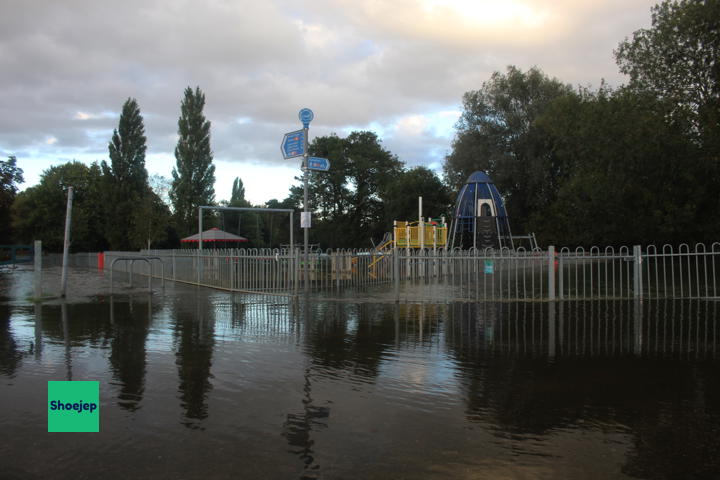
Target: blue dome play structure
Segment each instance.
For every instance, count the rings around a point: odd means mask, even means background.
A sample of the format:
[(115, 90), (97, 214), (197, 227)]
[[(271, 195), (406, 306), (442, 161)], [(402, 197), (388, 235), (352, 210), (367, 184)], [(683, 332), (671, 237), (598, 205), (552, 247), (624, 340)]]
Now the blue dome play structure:
[(490, 248), (514, 248), (510, 226), (503, 200), (498, 190), (488, 175), (481, 171), (477, 171), (470, 175), (460, 190), (456, 202), (449, 237), (449, 247), (466, 249), (473, 248), (479, 249)]

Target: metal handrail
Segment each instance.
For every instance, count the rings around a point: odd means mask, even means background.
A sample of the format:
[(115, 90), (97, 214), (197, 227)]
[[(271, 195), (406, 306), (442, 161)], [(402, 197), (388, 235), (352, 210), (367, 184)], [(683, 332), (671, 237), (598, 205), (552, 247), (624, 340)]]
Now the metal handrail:
[(161, 273), (162, 285), (164, 289), (164, 282), (165, 278), (164, 271), (164, 264), (161, 258), (156, 256), (122, 256), (113, 258), (110, 267), (110, 293), (113, 294), (113, 287), (114, 283), (113, 279), (114, 275), (114, 266), (117, 261), (130, 261), (129, 282), (129, 286), (132, 287), (133, 279), (133, 269), (135, 261), (145, 261), (149, 266), (150, 270), (150, 274), (148, 277), (148, 292), (152, 291), (153, 265), (151, 260), (156, 260), (160, 261), (161, 267)]

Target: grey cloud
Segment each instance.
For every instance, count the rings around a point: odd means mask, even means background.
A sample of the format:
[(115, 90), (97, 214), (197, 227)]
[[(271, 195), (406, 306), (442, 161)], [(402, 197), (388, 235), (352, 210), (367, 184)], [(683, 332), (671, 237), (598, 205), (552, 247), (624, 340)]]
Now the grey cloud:
[[(124, 100), (131, 96), (137, 99), (145, 119), (149, 153), (173, 155), (181, 97), (186, 86), (200, 86), (206, 95), (206, 115), (213, 124), (213, 147), (216, 159), (286, 165), (278, 150), (282, 133), (298, 128), (297, 110), (307, 106), (316, 110), (312, 136), (343, 131), (349, 125), (391, 124), (396, 118), (459, 107), (463, 92), (479, 88), (492, 72), (513, 63), (525, 69), (535, 65), (569, 83), (598, 84), (601, 77), (616, 83), (622, 81), (612, 59), (612, 49), (626, 36), (649, 23), (650, 1), (599, 0), (590, 2), (559, 1), (544, 3), (527, 0), (561, 16), (558, 31), (543, 37), (521, 39), (494, 37), (478, 32), (445, 38), (440, 30), (413, 30), (409, 19), (418, 12), (417, 2), (398, 0), (393, 2), (336, 0), (252, 2), (248, 1), (132, 0), (111, 4), (89, 0), (37, 1), (5, 0), (0, 18), (0, 83), (0, 152), (33, 152), (39, 156), (107, 155), (107, 143)], [(437, 161), (450, 146), (450, 139), (427, 134), (420, 139), (395, 135), (385, 139), (385, 145), (409, 164)], [(385, 11), (398, 14), (400, 23), (381, 18)], [(77, 121), (77, 112), (102, 116)], [(44, 143), (50, 135), (58, 140), (53, 146)], [(238, 123), (238, 118), (250, 118), (250, 122)]]

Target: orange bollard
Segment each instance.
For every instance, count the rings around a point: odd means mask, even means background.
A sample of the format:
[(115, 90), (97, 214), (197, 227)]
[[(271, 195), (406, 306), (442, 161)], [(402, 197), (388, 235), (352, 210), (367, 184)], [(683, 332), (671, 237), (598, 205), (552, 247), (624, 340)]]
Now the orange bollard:
[(98, 255), (98, 270), (103, 271), (104, 269), (104, 252), (99, 252)]

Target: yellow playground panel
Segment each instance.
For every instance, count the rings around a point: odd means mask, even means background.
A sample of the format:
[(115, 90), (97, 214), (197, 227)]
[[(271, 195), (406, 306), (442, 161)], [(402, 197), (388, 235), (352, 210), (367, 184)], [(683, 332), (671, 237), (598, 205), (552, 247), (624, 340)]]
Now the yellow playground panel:
[(412, 222), (398, 221), (394, 221), (394, 238), (395, 246), (399, 248), (426, 248), (445, 247), (447, 243), (447, 226), (444, 221), (440, 223), (432, 221), (428, 222), (424, 221), (421, 223), (417, 221)]
[(368, 267), (370, 278), (377, 278), (383, 274), (378, 269), (378, 265), (387, 258), (386, 253), (388, 249), (397, 248), (445, 248), (447, 244), (447, 225), (442, 217), (441, 222), (433, 221), (416, 221), (412, 222), (400, 221), (395, 221), (393, 235), (387, 234), (381, 243), (376, 249), (378, 253), (372, 255), (372, 260)]

